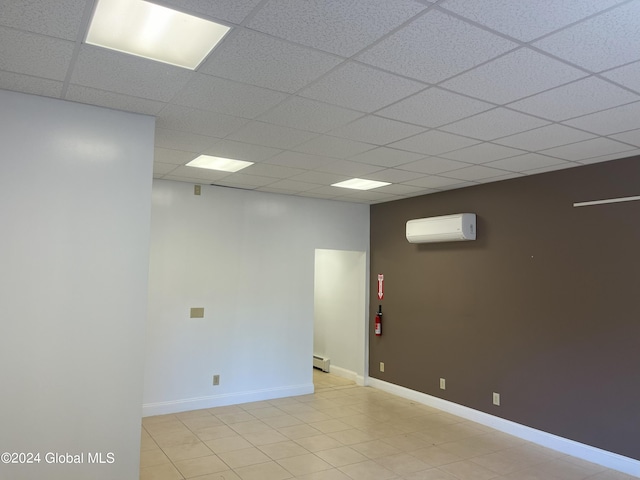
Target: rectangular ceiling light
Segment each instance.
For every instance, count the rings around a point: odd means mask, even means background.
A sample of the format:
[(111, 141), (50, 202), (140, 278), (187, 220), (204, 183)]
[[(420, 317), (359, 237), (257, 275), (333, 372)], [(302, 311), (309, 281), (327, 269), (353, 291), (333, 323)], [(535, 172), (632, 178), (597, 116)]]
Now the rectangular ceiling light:
[(330, 186), (345, 188), (360, 190), (368, 190), (385, 186), (391, 183), (363, 179), (353, 178), (345, 181), (333, 184)]
[(253, 164), (253, 162), (249, 162), (205, 155), (200, 155), (200, 156), (186, 164), (186, 166), (229, 172), (236, 172)]
[(204, 60), (230, 29), (229, 27), (142, 0), (99, 0), (86, 39), (86, 43), (194, 70)]

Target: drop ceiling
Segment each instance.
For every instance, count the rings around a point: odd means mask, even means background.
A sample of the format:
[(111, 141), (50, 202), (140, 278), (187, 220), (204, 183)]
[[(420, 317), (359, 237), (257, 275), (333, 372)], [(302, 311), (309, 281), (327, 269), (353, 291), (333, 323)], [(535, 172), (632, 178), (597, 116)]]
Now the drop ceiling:
[[(480, 0), (163, 0), (156, 3), (231, 26), (231, 31), (200, 67), (192, 71), (84, 44), (84, 40), (94, 7), (94, 0), (0, 0), (0, 88), (156, 116), (154, 178), (364, 203), (376, 203), (640, 154), (640, 0)], [(217, 172), (184, 166), (200, 154), (256, 162), (238, 173)], [(355, 177), (392, 183), (370, 191), (351, 191), (330, 185)]]

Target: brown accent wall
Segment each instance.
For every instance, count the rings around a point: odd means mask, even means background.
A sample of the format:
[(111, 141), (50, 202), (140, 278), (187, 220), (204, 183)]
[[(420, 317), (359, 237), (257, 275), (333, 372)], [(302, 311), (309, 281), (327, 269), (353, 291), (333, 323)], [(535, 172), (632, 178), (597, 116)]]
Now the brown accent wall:
[[(371, 206), (370, 353), (370, 376), (589, 445), (640, 460), (640, 201), (574, 208), (573, 202), (640, 195), (640, 157), (633, 157), (375, 205)], [(477, 241), (417, 245), (406, 242), (405, 223), (411, 219), (465, 212), (477, 213)], [(379, 303), (383, 306), (383, 336), (373, 335), (373, 319)], [(384, 300), (377, 301), (377, 273), (384, 273)], [(492, 392), (501, 393), (501, 407), (492, 406)], [(446, 378), (446, 390), (439, 390), (440, 377)], [(385, 373), (379, 372), (379, 362), (385, 362)]]

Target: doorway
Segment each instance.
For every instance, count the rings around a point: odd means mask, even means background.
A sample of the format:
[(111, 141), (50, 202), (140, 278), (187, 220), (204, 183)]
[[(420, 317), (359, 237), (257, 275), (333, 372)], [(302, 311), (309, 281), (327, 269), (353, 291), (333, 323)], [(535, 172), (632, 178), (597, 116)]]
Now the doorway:
[(360, 385), (364, 384), (366, 360), (366, 314), (367, 310), (366, 265), (366, 252), (322, 249), (315, 249), (314, 299), (314, 330), (313, 355), (329, 359), (331, 373), (354, 381)]

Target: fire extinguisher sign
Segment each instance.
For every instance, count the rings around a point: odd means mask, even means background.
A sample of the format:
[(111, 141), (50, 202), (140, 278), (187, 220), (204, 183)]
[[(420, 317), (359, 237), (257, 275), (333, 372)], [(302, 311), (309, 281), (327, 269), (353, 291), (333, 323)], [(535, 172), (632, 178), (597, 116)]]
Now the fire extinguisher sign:
[(384, 275), (382, 274), (378, 274), (377, 279), (378, 277), (378, 289), (377, 291), (378, 299), (381, 300), (384, 298)]

